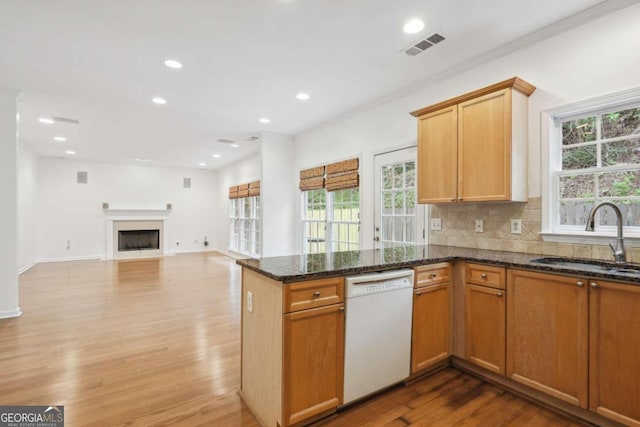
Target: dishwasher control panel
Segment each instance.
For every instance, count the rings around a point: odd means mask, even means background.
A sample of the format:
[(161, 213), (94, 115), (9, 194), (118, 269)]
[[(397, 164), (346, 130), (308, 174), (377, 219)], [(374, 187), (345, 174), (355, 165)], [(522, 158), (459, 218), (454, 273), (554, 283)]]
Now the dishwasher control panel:
[(412, 270), (395, 270), (386, 272), (368, 274), (356, 276), (351, 276), (346, 278), (346, 290), (347, 298), (376, 293), (386, 292), (400, 289), (413, 287), (414, 276)]

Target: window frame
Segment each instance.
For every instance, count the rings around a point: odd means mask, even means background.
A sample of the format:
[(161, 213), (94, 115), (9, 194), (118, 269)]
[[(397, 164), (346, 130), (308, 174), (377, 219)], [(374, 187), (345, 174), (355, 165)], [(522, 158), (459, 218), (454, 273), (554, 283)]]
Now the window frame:
[[(595, 232), (588, 232), (579, 226), (564, 226), (560, 224), (557, 215), (560, 198), (555, 176), (570, 175), (571, 171), (562, 172), (562, 132), (561, 125), (563, 121), (619, 110), (640, 105), (640, 87), (628, 90), (573, 103), (541, 111), (541, 136), (540, 164), (541, 175), (540, 179), (541, 187), (541, 235), (544, 241), (562, 243), (593, 244), (608, 244), (616, 234), (616, 226), (596, 225)], [(640, 246), (640, 227), (630, 227), (624, 226), (625, 243), (629, 246)]]

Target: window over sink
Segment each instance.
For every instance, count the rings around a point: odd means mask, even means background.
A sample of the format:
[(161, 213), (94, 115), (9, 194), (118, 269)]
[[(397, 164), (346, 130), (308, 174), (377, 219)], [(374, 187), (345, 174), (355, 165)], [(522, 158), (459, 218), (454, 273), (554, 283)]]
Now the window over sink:
[[(572, 241), (572, 236), (592, 237), (584, 231), (588, 214), (594, 205), (604, 201), (613, 202), (622, 211), (626, 237), (640, 237), (640, 88), (570, 105), (543, 112), (542, 156), (542, 229), (545, 240), (558, 241)], [(613, 235), (617, 217), (611, 208), (606, 207), (597, 212), (596, 235)]]

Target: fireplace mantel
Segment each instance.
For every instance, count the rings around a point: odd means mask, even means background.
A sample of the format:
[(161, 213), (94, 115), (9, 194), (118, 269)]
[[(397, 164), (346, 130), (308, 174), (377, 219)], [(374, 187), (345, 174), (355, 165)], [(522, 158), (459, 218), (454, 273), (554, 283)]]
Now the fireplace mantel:
[(162, 221), (162, 238), (161, 251), (162, 255), (170, 255), (169, 248), (169, 222), (171, 210), (167, 209), (152, 209), (130, 208), (111, 208), (103, 210), (105, 217), (105, 254), (104, 259), (114, 259), (114, 222), (125, 221)]

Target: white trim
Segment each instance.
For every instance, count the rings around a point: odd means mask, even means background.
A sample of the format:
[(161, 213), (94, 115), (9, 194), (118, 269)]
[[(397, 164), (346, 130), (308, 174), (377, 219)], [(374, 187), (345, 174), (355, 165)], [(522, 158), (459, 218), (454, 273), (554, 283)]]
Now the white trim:
[(102, 255), (90, 255), (86, 256), (72, 256), (68, 257), (46, 258), (38, 259), (35, 264), (44, 263), (59, 262), (76, 261), (95, 260), (99, 260), (103, 259)]
[(37, 265), (37, 262), (34, 261), (34, 262), (27, 264), (19, 268), (17, 274), (20, 275), (26, 272), (32, 268), (36, 265)]
[[(612, 238), (611, 233), (570, 231), (564, 230), (555, 223), (554, 215), (557, 209), (558, 190), (551, 172), (556, 171), (570, 175), (575, 171), (561, 171), (561, 154), (550, 144), (562, 137), (560, 133), (559, 122), (565, 119), (607, 112), (617, 108), (640, 102), (640, 87), (621, 91), (542, 110), (540, 114), (541, 164), (541, 234), (544, 241), (586, 244), (606, 244), (605, 238)], [(634, 233), (630, 236), (625, 236), (625, 242), (629, 241), (629, 246), (636, 246), (640, 239), (634, 235), (638, 233)], [(615, 166), (605, 168), (593, 168), (581, 172), (590, 173), (619, 169)], [(629, 169), (629, 165), (623, 169)], [(636, 169), (633, 165), (630, 169)]]
[(0, 319), (14, 318), (17, 317), (21, 316), (22, 312), (20, 308), (16, 307), (15, 309), (11, 310), (6, 310), (0, 311)]
[[(583, 232), (559, 231), (554, 233), (542, 232), (540, 234), (544, 242), (547, 242), (581, 244), (596, 245), (607, 245), (610, 243), (615, 243), (616, 235), (611, 233)], [(640, 237), (634, 236), (626, 236), (625, 234), (624, 239), (625, 247), (640, 247)]]
[(204, 249), (195, 249), (179, 250), (175, 250), (171, 253), (166, 255), (171, 256), (180, 254), (199, 253), (214, 252), (217, 250), (212, 248), (211, 249), (207, 248)]

